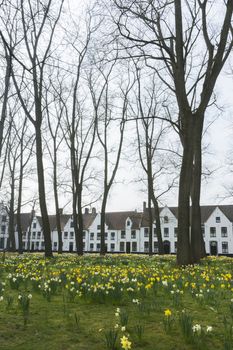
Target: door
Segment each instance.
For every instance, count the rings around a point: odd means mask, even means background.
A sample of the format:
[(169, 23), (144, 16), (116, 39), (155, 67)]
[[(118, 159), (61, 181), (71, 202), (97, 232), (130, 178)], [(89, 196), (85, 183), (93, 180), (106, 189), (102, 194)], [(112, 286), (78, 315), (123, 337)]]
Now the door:
[(164, 249), (164, 254), (170, 254), (170, 241), (165, 240), (163, 243)]
[(126, 242), (126, 253), (129, 254), (130, 254), (130, 242)]
[(69, 242), (69, 252), (73, 252), (73, 242)]
[(210, 244), (210, 255), (217, 255), (218, 253), (218, 246), (216, 241), (211, 241)]

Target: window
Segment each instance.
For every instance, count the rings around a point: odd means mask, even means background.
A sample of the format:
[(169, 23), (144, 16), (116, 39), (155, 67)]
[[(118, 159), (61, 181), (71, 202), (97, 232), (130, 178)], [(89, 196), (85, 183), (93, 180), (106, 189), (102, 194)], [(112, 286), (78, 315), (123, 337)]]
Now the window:
[(126, 223), (128, 227), (132, 224), (131, 223), (128, 219), (127, 222), (128, 223)]
[(176, 226), (174, 229), (174, 237), (177, 237), (178, 233), (178, 228)]
[(70, 239), (73, 239), (74, 237), (74, 232), (70, 232)]
[(132, 252), (137, 252), (137, 242), (132, 242)]
[(164, 216), (164, 223), (168, 223), (169, 221), (168, 216)]
[(120, 242), (120, 252), (124, 252), (125, 250), (125, 242)]
[(32, 233), (32, 239), (35, 239), (36, 237), (36, 232), (34, 230)]
[(220, 223), (221, 222), (221, 218), (220, 217), (216, 217), (216, 223)]
[(149, 228), (144, 228), (144, 237), (148, 237), (149, 235)]
[(101, 233), (99, 232), (97, 232), (97, 240), (100, 240), (101, 238)]
[(144, 242), (144, 252), (148, 252), (149, 250), (149, 242)]
[(87, 232), (83, 231), (83, 239), (87, 238), (86, 237), (86, 233)]
[(90, 240), (94, 240), (94, 232), (91, 232), (90, 235)]
[(6, 215), (2, 215), (2, 222), (6, 222), (7, 220), (5, 219), (7, 219)]
[(210, 227), (210, 237), (216, 237), (216, 227)]
[(41, 237), (41, 232), (37, 232), (37, 239), (40, 239)]
[(105, 238), (107, 241), (108, 237), (108, 232), (105, 232)]
[(158, 242), (154, 242), (154, 252), (157, 253), (158, 253)]
[(97, 243), (97, 251), (100, 251), (100, 243)]
[(115, 240), (115, 232), (111, 232), (111, 240)]
[(68, 232), (64, 232), (64, 239), (67, 239), (68, 237)]
[(221, 227), (221, 237), (228, 237), (227, 227)]
[(125, 239), (125, 230), (122, 230), (121, 233), (121, 239)]
[(7, 226), (3, 225), (2, 224), (1, 229), (2, 234), (5, 234), (6, 232), (6, 227)]
[(111, 242), (110, 249), (112, 252), (115, 251), (115, 245), (116, 244), (112, 243)]
[(37, 224), (36, 222), (33, 222), (33, 228), (36, 228)]
[(90, 243), (90, 251), (93, 251), (94, 247), (94, 243)]
[(154, 237), (157, 237), (156, 228), (154, 228), (153, 233), (154, 233)]
[(164, 229), (164, 237), (169, 237), (169, 229), (170, 228), (166, 227)]
[(97, 225), (97, 229), (100, 230), (101, 229), (101, 225)]
[(223, 254), (227, 254), (228, 252), (228, 242), (222, 242), (222, 252)]
[(132, 230), (131, 233), (131, 239), (136, 239), (136, 230)]
[(36, 244), (36, 249), (39, 249), (39, 241), (37, 241)]
[(204, 238), (205, 234), (205, 228), (204, 224), (201, 224), (201, 232)]
[(74, 226), (74, 222), (72, 220), (70, 223), (70, 228), (73, 228)]

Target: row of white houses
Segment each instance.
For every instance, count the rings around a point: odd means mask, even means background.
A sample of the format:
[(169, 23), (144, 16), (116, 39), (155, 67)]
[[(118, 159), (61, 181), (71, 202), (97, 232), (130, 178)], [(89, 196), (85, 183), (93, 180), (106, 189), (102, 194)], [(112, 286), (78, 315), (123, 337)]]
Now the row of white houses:
[[(105, 239), (107, 251), (112, 252), (133, 252), (144, 253), (148, 252), (149, 242), (148, 213), (144, 204), (143, 212), (130, 211), (118, 212), (110, 212), (106, 213), (105, 233)], [(202, 233), (204, 237), (207, 253), (212, 255), (225, 254), (233, 255), (233, 205), (221, 205), (217, 206), (201, 206), (202, 220)], [(44, 251), (44, 241), (41, 217), (30, 213), (22, 213), (21, 217), (23, 232), (23, 250)], [(100, 214), (93, 208), (90, 212), (87, 208), (83, 215), (84, 222), (83, 241), (84, 251), (89, 252), (100, 251)], [(161, 226), (165, 252), (168, 253), (175, 253), (177, 240), (177, 207), (165, 207), (160, 209)], [(76, 249), (72, 216), (67, 214), (61, 214), (61, 220), (63, 247), (63, 251), (75, 251)], [(4, 206), (0, 204), (0, 250), (5, 250), (7, 246), (8, 230), (8, 218)], [(49, 216), (51, 229), (52, 247), (55, 252), (58, 248), (58, 239), (55, 215)], [(155, 224), (154, 226), (153, 239), (153, 249), (156, 254), (158, 247)], [(16, 247), (18, 243), (17, 227), (15, 226)]]

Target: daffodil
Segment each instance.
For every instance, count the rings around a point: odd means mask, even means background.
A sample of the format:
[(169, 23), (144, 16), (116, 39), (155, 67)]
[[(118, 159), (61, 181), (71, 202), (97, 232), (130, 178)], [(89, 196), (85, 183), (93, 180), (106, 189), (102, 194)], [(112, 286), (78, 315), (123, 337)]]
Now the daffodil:
[(164, 310), (164, 314), (166, 317), (170, 317), (172, 314), (172, 313), (170, 309), (166, 309)]
[(124, 335), (120, 340), (122, 348), (122, 349), (127, 350), (131, 349), (131, 344), (132, 344), (126, 336)]

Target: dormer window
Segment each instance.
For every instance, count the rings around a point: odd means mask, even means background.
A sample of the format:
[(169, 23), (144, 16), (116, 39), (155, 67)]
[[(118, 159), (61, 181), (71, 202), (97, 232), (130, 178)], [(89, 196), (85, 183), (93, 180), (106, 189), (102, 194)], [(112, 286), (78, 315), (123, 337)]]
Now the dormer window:
[(168, 223), (169, 221), (168, 216), (164, 216), (164, 223)]
[(216, 217), (216, 223), (220, 223), (221, 222), (221, 218), (220, 217)]
[(130, 220), (127, 220), (127, 226), (130, 226), (131, 224)]

